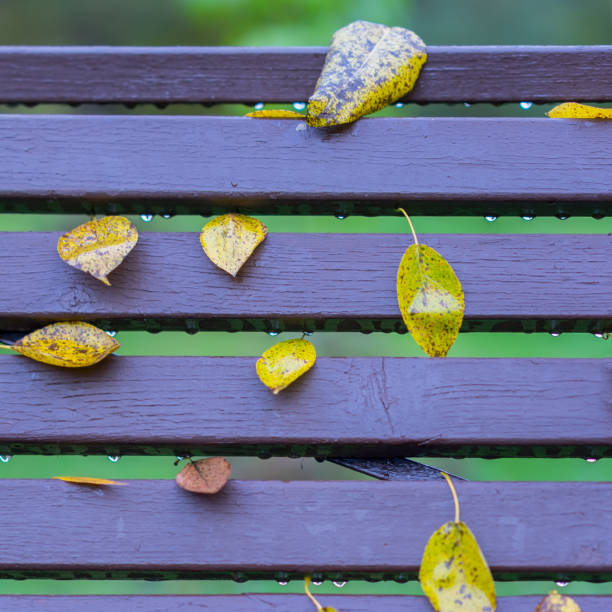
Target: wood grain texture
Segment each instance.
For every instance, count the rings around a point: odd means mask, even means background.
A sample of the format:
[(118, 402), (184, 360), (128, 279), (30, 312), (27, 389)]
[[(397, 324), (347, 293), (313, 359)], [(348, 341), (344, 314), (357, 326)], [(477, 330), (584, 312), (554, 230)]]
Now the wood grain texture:
[[(612, 168), (609, 156), (612, 122), (505, 118), (463, 118), (365, 119), (344, 127), (326, 129), (308, 128), (304, 122), (273, 120), (264, 121), (242, 117), (13, 115), (0, 115), (0, 198), (6, 211), (18, 200), (39, 200), (41, 209), (51, 211), (47, 200), (129, 201), (144, 202), (163, 202), (170, 207), (185, 202), (201, 210), (222, 203), (229, 207), (273, 208), (309, 201), (310, 211), (338, 210), (338, 201), (373, 203), (393, 213), (398, 203), (429, 202), (416, 211), (464, 214), (478, 210), (492, 215), (509, 200), (517, 211), (533, 209), (538, 200), (544, 210), (553, 211), (552, 201), (561, 201), (571, 215), (583, 201), (609, 212), (612, 205)], [(464, 202), (480, 202), (475, 209)]]
[[(254, 612), (312, 612), (313, 605), (305, 596), (296, 594), (266, 594), (253, 593), (241, 595), (203, 595), (199, 596), (177, 595), (158, 595), (150, 596), (128, 595), (102, 596), (0, 596), (0, 606), (2, 610), (33, 612), (106, 612), (179, 612), (199, 610), (231, 612), (243, 612), (247, 610)], [(323, 604), (345, 612), (370, 612), (375, 609), (384, 612), (431, 612), (432, 608), (424, 597), (383, 595), (379, 596), (317, 595)], [(497, 612), (533, 612), (542, 596), (498, 597)], [(585, 612), (609, 612), (612, 606), (611, 598), (604, 596), (573, 596)]]
[[(0, 577), (26, 575), (97, 575), (129, 577), (139, 576), (184, 577), (224, 576), (237, 578), (270, 577), (280, 571), (296, 577), (320, 572), (325, 577), (353, 577), (363, 573), (378, 578), (413, 577), (418, 568), (427, 539), (444, 522), (452, 519), (452, 503), (447, 485), (441, 478), (439, 482), (321, 482), (231, 481), (215, 497), (192, 494), (179, 489), (174, 481), (130, 481), (127, 487), (90, 488), (57, 481), (16, 480), (0, 482), (0, 497), (3, 501), (3, 529), (1, 535)], [(607, 536), (612, 514), (609, 504), (612, 488), (611, 483), (457, 483), (462, 519), (470, 525), (495, 575), (499, 578), (609, 578), (612, 573), (612, 544)]]
[[(160, 103), (183, 102), (283, 102), (306, 101), (311, 94), (322, 67), (326, 47), (299, 48), (147, 47), (0, 47), (0, 102), (65, 102), (69, 103), (92, 102)], [(612, 46), (543, 47), (533, 46), (433, 46), (428, 48), (428, 61), (414, 91), (404, 100), (415, 102), (488, 102), (521, 101), (611, 100), (612, 87)]]
[(275, 397), (256, 377), (254, 357), (124, 357), (113, 355), (94, 367), (75, 370), (51, 367), (18, 355), (2, 354), (0, 358), (0, 384), (3, 406), (0, 416), (0, 452), (66, 452), (115, 454), (138, 452), (185, 455), (189, 452), (244, 454), (265, 453), (326, 456), (413, 456), (452, 455), (485, 456), (524, 455), (611, 456), (610, 402), (611, 360), (583, 359), (535, 359), (319, 358), (311, 371)]
[[(110, 278), (111, 288), (62, 262), (56, 252), (58, 233), (1, 233), (0, 238), (0, 329), (30, 329), (56, 320), (77, 319), (99, 322), (112, 328), (161, 328), (188, 329), (229, 328), (225, 320), (246, 319), (259, 320), (259, 327), (324, 328), (334, 320), (343, 322), (338, 329), (373, 331), (378, 326), (366, 320), (383, 321), (377, 328), (403, 330), (396, 298), (396, 272), (403, 253), (412, 242), (411, 235), (315, 234), (270, 234), (235, 279), (219, 269), (203, 254), (197, 233), (142, 233), (137, 246)], [(440, 252), (453, 266), (464, 287), (466, 306), (464, 329), (521, 329), (525, 320), (534, 324), (524, 329), (572, 329), (579, 324), (594, 331), (612, 328), (612, 287), (609, 281), (609, 267), (612, 260), (612, 241), (605, 235), (421, 235), (421, 241)], [(402, 218), (397, 218), (398, 230), (408, 226)]]

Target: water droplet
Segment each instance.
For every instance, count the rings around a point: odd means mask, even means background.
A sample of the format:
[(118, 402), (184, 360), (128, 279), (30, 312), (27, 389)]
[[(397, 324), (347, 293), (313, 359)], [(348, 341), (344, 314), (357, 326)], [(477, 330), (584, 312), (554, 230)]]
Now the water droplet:
[(349, 216), (345, 214), (336, 214), (335, 217), (339, 220), (343, 220), (347, 218)]
[(559, 220), (567, 220), (569, 217), (569, 215), (558, 214), (556, 215)]
[(143, 222), (151, 222), (153, 218), (153, 215), (151, 214), (141, 214), (140, 216)]
[(110, 455), (106, 458), (108, 458), (108, 460), (114, 463), (118, 462), (120, 460), (120, 456), (118, 455), (113, 455), (115, 456)]
[(566, 587), (571, 583), (568, 581), (556, 581), (556, 585), (559, 587)]
[(264, 104), (263, 102), (259, 102), (255, 104), (254, 107), (255, 110), (263, 110), (264, 108)]
[(603, 333), (595, 332), (593, 334), (594, 337), (599, 338), (603, 338)]
[(519, 103), (520, 108), (524, 110), (528, 110), (533, 106), (533, 102), (525, 101)]
[(561, 332), (553, 331), (551, 331), (550, 334), (553, 337), (559, 337), (561, 334)]
[(322, 585), (323, 581), (324, 580), (312, 580), (312, 584), (316, 586), (318, 586)]
[(177, 462), (181, 462), (183, 459), (183, 457), (181, 456), (176, 456), (176, 458)]
[(281, 586), (287, 586), (289, 581), (287, 580), (277, 580), (277, 583)]
[(311, 331), (303, 331), (303, 336), (307, 336), (309, 337), (313, 335), (313, 332)]
[(280, 332), (277, 330), (268, 330), (267, 333), (270, 336), (278, 336)]
[(586, 461), (589, 463), (595, 463), (599, 459), (590, 457), (591, 458), (586, 458)]
[(173, 214), (171, 213), (164, 213), (160, 216), (165, 219), (169, 219), (173, 217)]
[(485, 220), (488, 222), (492, 222), (496, 221), (497, 217), (498, 216), (492, 215), (488, 215), (490, 216), (485, 216)]
[(116, 330), (107, 330), (106, 332), (109, 336), (114, 337), (116, 336), (117, 332)]
[(398, 101), (395, 105), (395, 107), (399, 109), (399, 108), (403, 108), (404, 104), (405, 103), (399, 102)]
[(341, 588), (345, 586), (346, 585), (346, 581), (342, 580), (334, 580), (332, 584), (338, 588)]
[(465, 108), (469, 108), (471, 107), (471, 103), (468, 102), (464, 102), (463, 104)]
[(522, 218), (525, 222), (532, 221), (535, 217), (536, 216), (527, 215), (523, 215)]
[(294, 102), (292, 105), (295, 110), (300, 111), (305, 109), (306, 107), (306, 103), (304, 102)]
[(10, 455), (0, 455), (0, 462), (4, 463), (8, 463), (11, 460), (12, 456)]

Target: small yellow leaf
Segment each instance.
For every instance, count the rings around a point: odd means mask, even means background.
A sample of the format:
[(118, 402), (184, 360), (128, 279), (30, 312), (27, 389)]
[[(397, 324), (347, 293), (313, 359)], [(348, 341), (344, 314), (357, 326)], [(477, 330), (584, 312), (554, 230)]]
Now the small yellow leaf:
[(424, 591), (435, 610), (439, 612), (454, 612), (458, 610), (465, 612), (493, 612), (496, 607), (496, 596), (492, 575), (475, 538), (464, 522), (448, 522), (441, 526), (430, 538), (425, 549), (419, 573), (419, 580)]
[(235, 277), (242, 266), (248, 259), (256, 247), (265, 239), (267, 232), (266, 226), (255, 218), (239, 214), (225, 214), (213, 219), (203, 227), (200, 237), (201, 244), (204, 251), (213, 263)]
[(13, 344), (11, 348), (27, 357), (48, 364), (65, 367), (83, 367), (92, 365), (99, 362), (119, 347), (119, 343), (105, 332), (94, 326), (87, 323), (78, 322), (61, 322), (48, 325), (22, 338)]
[(245, 115), (247, 117), (261, 119), (305, 119), (305, 115), (301, 113), (293, 111), (287, 110), (260, 110), (250, 112)]
[(456, 338), (462, 323), (464, 310), (464, 297), (461, 285), (452, 268), (441, 255), (431, 248), (423, 244), (413, 244), (406, 250), (398, 268), (397, 279), (397, 291), (399, 307), (405, 324), (418, 345), (431, 357), (445, 357)]
[(412, 89), (427, 58), (425, 43), (413, 32), (399, 27), (390, 27), (365, 21), (356, 21), (340, 29), (333, 35), (322, 72), (318, 80), (313, 94), (308, 101), (307, 124), (316, 128), (353, 122), (362, 116), (379, 110), (401, 98)]
[(314, 365), (316, 358), (316, 352), (313, 344), (304, 339), (293, 339), (277, 343), (266, 350), (256, 364), (256, 371), (261, 381), (276, 394), (284, 389), (310, 369)]
[(77, 484), (88, 485), (100, 486), (111, 485), (123, 486), (127, 485), (127, 483), (106, 479), (101, 478), (81, 477), (74, 477), (56, 476), (52, 478), (71, 483)]
[(57, 247), (60, 257), (70, 265), (90, 274), (104, 283), (110, 285), (106, 276), (118, 266), (134, 247), (138, 240), (138, 232), (132, 223), (124, 217), (118, 216), (110, 216), (99, 219), (95, 219), (79, 226), (60, 237)]
[(230, 477), (231, 469), (230, 463), (224, 457), (212, 457), (190, 462), (177, 474), (176, 479), (177, 484), (182, 488), (191, 492), (207, 494), (215, 494), (223, 488)]
[(612, 119), (612, 108), (600, 108), (573, 102), (566, 102), (555, 107), (545, 114), (549, 117), (554, 118), (585, 119)]
[(581, 610), (574, 600), (567, 596), (561, 595), (556, 591), (553, 590), (541, 601), (536, 608), (535, 612), (581, 612)]

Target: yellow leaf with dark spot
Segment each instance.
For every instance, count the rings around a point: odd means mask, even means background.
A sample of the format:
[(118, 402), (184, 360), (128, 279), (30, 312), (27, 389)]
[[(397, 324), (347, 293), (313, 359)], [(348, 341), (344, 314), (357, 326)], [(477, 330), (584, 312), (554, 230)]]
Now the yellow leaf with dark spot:
[(248, 259), (256, 247), (265, 239), (267, 232), (266, 226), (255, 218), (239, 214), (226, 214), (214, 218), (203, 227), (200, 237), (201, 244), (206, 254), (214, 264), (235, 277), (242, 266)]
[(60, 257), (70, 265), (90, 274), (104, 283), (110, 285), (106, 276), (117, 267), (135, 246), (138, 240), (138, 232), (132, 223), (124, 217), (118, 216), (110, 216), (93, 220), (79, 226), (60, 237), (57, 247)]
[(245, 115), (247, 117), (261, 119), (305, 119), (305, 115), (301, 113), (293, 111), (287, 110), (260, 110), (250, 112)]
[(475, 538), (464, 522), (448, 522), (441, 526), (430, 538), (426, 546), (419, 572), (419, 580), (424, 591), (435, 610), (439, 612), (493, 612), (496, 607), (496, 596), (492, 575)]
[(52, 478), (75, 484), (86, 485), (101, 486), (112, 485), (121, 486), (125, 486), (127, 483), (120, 482), (112, 480), (100, 478), (84, 477), (72, 477), (56, 476)]
[(425, 43), (413, 32), (399, 27), (390, 27), (365, 21), (356, 21), (337, 31), (332, 38), (323, 69), (307, 107), (307, 123), (315, 128), (350, 123), (365, 115), (379, 110), (403, 97), (412, 89), (427, 58)]
[(612, 108), (600, 108), (573, 102), (566, 102), (555, 107), (545, 114), (549, 117), (554, 118), (585, 119), (612, 119)]
[(313, 344), (304, 339), (293, 339), (277, 343), (263, 353), (262, 357), (256, 362), (256, 371), (261, 381), (276, 394), (285, 388), (306, 372), (314, 365), (316, 358), (316, 352)]
[(231, 469), (230, 463), (224, 457), (211, 457), (195, 461), (191, 461), (177, 474), (176, 479), (177, 485), (188, 491), (197, 493), (210, 494), (215, 494), (223, 488), (230, 477)]
[(553, 590), (540, 602), (536, 608), (535, 612), (581, 612), (581, 610), (574, 600), (567, 596), (559, 594), (558, 592)]
[(414, 244), (406, 250), (398, 268), (397, 279), (397, 287), (398, 301), (403, 320), (416, 342), (431, 357), (445, 357), (456, 338), (462, 323), (464, 310), (464, 297), (461, 285), (452, 268), (441, 255), (431, 248), (423, 244)]
[(105, 332), (94, 326), (87, 323), (78, 322), (61, 322), (48, 325), (20, 339), (12, 345), (12, 349), (32, 359), (53, 365), (65, 367), (83, 367), (92, 365), (99, 362), (119, 347), (119, 343)]

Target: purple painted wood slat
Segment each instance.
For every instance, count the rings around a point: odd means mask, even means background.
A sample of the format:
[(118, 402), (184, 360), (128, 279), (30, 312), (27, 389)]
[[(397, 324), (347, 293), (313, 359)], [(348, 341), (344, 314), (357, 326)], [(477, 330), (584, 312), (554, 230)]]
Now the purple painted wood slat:
[[(230, 481), (218, 495), (205, 496), (184, 492), (172, 481), (129, 481), (128, 486), (95, 488), (50, 480), (0, 480), (0, 497), (3, 501), (3, 527), (1, 535), (0, 577), (23, 571), (43, 575), (61, 571), (77, 573), (101, 572), (129, 577), (138, 574), (193, 577), (238, 574), (246, 578), (287, 572), (294, 577), (321, 571), (325, 577), (352, 576), (361, 573), (392, 578), (402, 573), (410, 577), (417, 571), (427, 539), (442, 523), (453, 519), (452, 499), (445, 481), (433, 482), (318, 482)], [(612, 572), (612, 543), (608, 537), (612, 483), (482, 483), (456, 482), (463, 520), (471, 527), (494, 573), (499, 577), (608, 577)]]
[[(203, 595), (199, 596), (177, 595), (159, 595), (147, 596), (131, 595), (97, 596), (0, 596), (0, 609), (15, 612), (81, 612), (85, 609), (89, 612), (163, 612), (205, 611), (242, 612), (246, 610), (256, 612), (312, 612), (313, 605), (304, 595), (292, 594), (268, 594), (253, 593), (241, 595)], [(385, 612), (431, 612), (432, 608), (425, 597), (384, 595), (378, 596), (358, 595), (316, 595), (322, 604), (344, 612), (371, 612), (376, 609)], [(499, 597), (496, 612), (533, 612), (543, 596)], [(601, 596), (573, 596), (585, 612), (608, 612), (612, 607), (611, 597)]]
[(309, 129), (304, 122), (273, 120), (264, 121), (240, 117), (130, 116), (46, 116), (0, 115), (0, 199), (88, 199), (96, 201), (146, 199), (170, 201), (183, 200), (209, 204), (222, 201), (235, 206), (318, 200), (383, 201), (391, 209), (400, 201), (442, 201), (465, 200), (596, 201), (609, 208), (612, 198), (612, 164), (609, 153), (612, 136), (612, 122), (505, 118), (465, 118), (365, 119), (338, 130)]
[[(311, 94), (322, 67), (326, 47), (300, 48), (201, 48), (77, 47), (0, 47), (0, 102), (125, 102), (129, 103), (148, 102), (283, 102), (306, 101)], [(433, 46), (428, 49), (429, 58), (415, 89), (405, 100), (416, 102), (477, 102), (572, 100), (612, 100), (612, 46), (578, 46), (574, 47), (514, 46), (481, 47)]]
[[(134, 318), (175, 319), (184, 327), (183, 319), (218, 319), (222, 317), (299, 320), (359, 319), (400, 319), (396, 293), (396, 270), (405, 249), (412, 243), (411, 235), (317, 234), (270, 234), (235, 280), (212, 264), (202, 251), (197, 233), (143, 233), (134, 251), (110, 277), (112, 289), (61, 261), (56, 252), (58, 233), (0, 233), (0, 329), (26, 329), (61, 319), (112, 320), (115, 328)], [(421, 235), (421, 241), (441, 252), (454, 268), (463, 285), (466, 302), (466, 320), (474, 322), (492, 319), (578, 320), (591, 321), (612, 320), (612, 287), (609, 281), (612, 243), (608, 235)], [(408, 229), (403, 217), (397, 217), (398, 230)]]
[(240, 447), (300, 455), (375, 456), (454, 455), (531, 455), (533, 446), (568, 447), (564, 454), (590, 457), (594, 446), (607, 455), (612, 448), (609, 395), (612, 366), (610, 360), (585, 359), (371, 358), (319, 358), (313, 370), (275, 397), (258, 379), (255, 372), (255, 357), (136, 357), (112, 356), (92, 368), (75, 369), (53, 368), (18, 355), (4, 354), (0, 356), (0, 384), (3, 408), (0, 417), (0, 452), (33, 450), (120, 453), (145, 451), (184, 455), (186, 449), (205, 449), (209, 452), (240, 451)]

